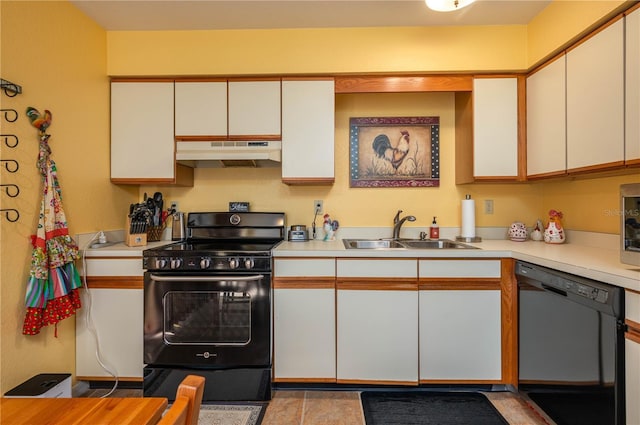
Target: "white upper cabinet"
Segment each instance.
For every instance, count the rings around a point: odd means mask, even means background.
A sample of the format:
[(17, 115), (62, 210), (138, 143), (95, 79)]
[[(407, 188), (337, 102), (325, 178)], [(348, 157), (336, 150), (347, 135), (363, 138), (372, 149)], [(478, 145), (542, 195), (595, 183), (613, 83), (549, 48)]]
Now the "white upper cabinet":
[(566, 56), (564, 55), (527, 77), (527, 176), (552, 175), (565, 174), (566, 168)]
[(640, 57), (640, 9), (637, 9), (626, 17), (626, 73), (626, 94), (625, 98), (626, 102), (625, 110), (626, 116), (625, 123), (626, 127), (625, 132), (625, 160), (627, 164), (640, 164)]
[(473, 154), (474, 178), (492, 177), (501, 179), (518, 177), (518, 80), (514, 77), (507, 78), (475, 78), (473, 85), (473, 143), (474, 149)]
[(112, 82), (111, 87), (111, 179), (116, 183), (142, 182), (171, 183), (175, 178), (174, 111), (174, 82), (150, 82)]
[(618, 20), (567, 53), (567, 167), (569, 172), (611, 168), (622, 165), (624, 158), (624, 21)]
[(188, 81), (175, 81), (175, 136), (227, 136), (227, 81), (192, 82)]
[(260, 138), (275, 139), (280, 140), (281, 134), (281, 80), (256, 81), (228, 81), (228, 131), (230, 139), (241, 139), (245, 137), (249, 139)]
[(334, 133), (335, 97), (334, 80), (282, 80), (282, 178), (285, 183), (294, 184), (317, 183), (334, 183)]

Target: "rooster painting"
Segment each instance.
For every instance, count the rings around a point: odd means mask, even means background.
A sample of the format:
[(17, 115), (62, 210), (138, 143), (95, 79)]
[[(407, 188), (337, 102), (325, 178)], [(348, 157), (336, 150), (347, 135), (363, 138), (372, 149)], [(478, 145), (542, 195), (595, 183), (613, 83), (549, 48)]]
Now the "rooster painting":
[(372, 146), (377, 156), (390, 162), (396, 172), (398, 168), (403, 162), (409, 151), (410, 143), (409, 145), (410, 139), (408, 131), (402, 130), (400, 133), (401, 135), (395, 146), (392, 146), (387, 135), (381, 134), (375, 137)]
[(349, 119), (350, 129), (350, 187), (406, 187), (437, 186), (439, 175), (439, 117), (357, 117)]

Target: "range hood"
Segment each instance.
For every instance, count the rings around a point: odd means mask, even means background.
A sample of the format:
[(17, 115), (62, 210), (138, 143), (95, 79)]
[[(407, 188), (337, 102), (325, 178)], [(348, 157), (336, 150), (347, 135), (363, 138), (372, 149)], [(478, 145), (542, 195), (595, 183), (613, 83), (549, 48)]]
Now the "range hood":
[(238, 167), (279, 167), (281, 162), (281, 141), (176, 141), (176, 161), (187, 166), (205, 168)]

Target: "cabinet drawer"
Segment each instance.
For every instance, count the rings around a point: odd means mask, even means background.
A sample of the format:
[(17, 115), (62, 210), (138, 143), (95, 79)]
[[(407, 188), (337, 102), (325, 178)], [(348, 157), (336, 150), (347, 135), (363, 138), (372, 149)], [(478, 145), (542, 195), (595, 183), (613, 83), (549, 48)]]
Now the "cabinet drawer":
[(640, 293), (632, 291), (626, 290), (625, 293), (625, 312), (626, 318), (631, 320), (637, 323), (640, 323)]
[(144, 272), (142, 266), (142, 257), (111, 258), (90, 258), (86, 259), (86, 276), (142, 276)]
[(381, 277), (386, 278), (417, 278), (417, 263), (415, 259), (378, 259), (374, 260), (362, 259), (338, 259), (336, 266), (337, 277), (372, 277), (377, 278)]
[(461, 260), (419, 260), (419, 278), (501, 278), (501, 263), (499, 259), (489, 260), (471, 260), (467, 259)]
[(274, 275), (277, 277), (335, 277), (335, 260), (332, 258), (321, 258), (316, 259), (275, 259), (274, 264)]

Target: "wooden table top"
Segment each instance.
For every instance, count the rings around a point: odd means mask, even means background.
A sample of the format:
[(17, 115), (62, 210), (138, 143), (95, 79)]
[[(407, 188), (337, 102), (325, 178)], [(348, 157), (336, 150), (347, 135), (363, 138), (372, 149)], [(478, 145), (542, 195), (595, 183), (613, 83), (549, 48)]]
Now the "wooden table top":
[(0, 398), (0, 424), (15, 425), (74, 425), (78, 424), (87, 425), (154, 425), (159, 421), (168, 404), (168, 399), (162, 398), (137, 397), (139, 398)]

